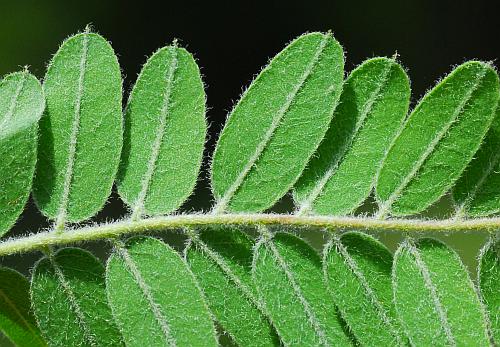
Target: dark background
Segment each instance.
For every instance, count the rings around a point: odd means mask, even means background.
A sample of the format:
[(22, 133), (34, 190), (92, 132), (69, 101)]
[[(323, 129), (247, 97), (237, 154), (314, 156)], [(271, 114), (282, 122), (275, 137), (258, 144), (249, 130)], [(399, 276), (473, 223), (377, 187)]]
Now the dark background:
[[(441, 77), (451, 70), (452, 66), (473, 58), (496, 61), (500, 55), (498, 13), (490, 2), (377, 0), (367, 1), (205, 1), (201, 2), (175, 1), (164, 1), (159, 5), (143, 2), (128, 4), (122, 1), (88, 0), (84, 2), (56, 1), (13, 0), (0, 2), (0, 76), (20, 69), (26, 64), (38, 78), (43, 78), (46, 64), (66, 37), (84, 29), (90, 22), (95, 30), (111, 41), (120, 61), (124, 78), (124, 89), (127, 94), (147, 56), (160, 47), (170, 43), (175, 38), (196, 57), (201, 68), (207, 88), (209, 110), (207, 116), (211, 125), (207, 157), (211, 154), (215, 140), (232, 105), (262, 66), (291, 40), (305, 31), (332, 31), (346, 51), (346, 71), (350, 71), (368, 57), (398, 54), (412, 81), (413, 104)], [(441, 236), (456, 248), (469, 266), (473, 269), (478, 248), (484, 240), (485, 234), (471, 235)], [(33, 232), (49, 225), (31, 202), (11, 235)], [(184, 206), (184, 210), (207, 210), (212, 203), (206, 179), (200, 181), (195, 196)], [(12, 266), (26, 273), (40, 254), (0, 258), (0, 264)], [(125, 214), (126, 210), (115, 194), (96, 220), (119, 218)], [(393, 250), (398, 239), (398, 235), (379, 235)], [(445, 198), (440, 207), (435, 207), (431, 213), (441, 215), (450, 212)], [(91, 247), (103, 256), (104, 252), (102, 243)], [(285, 211), (291, 207), (286, 199), (279, 208)]]

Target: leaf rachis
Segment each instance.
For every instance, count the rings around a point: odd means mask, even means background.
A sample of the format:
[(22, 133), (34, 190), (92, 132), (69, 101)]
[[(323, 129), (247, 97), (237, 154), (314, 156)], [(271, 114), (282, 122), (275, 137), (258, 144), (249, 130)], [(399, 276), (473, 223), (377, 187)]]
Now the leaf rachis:
[[(44, 252), (31, 271), (31, 281), (15, 270), (0, 267), (0, 345), (6, 336), (15, 346), (128, 346), (224, 346), (228, 337), (235, 345), (252, 347), (303, 346), (496, 346), (500, 340), (499, 249), (500, 213), (500, 77), (492, 63), (475, 60), (462, 63), (434, 85), (409, 113), (411, 94), (409, 74), (394, 56), (366, 59), (346, 76), (344, 50), (331, 33), (309, 32), (289, 42), (256, 76), (229, 112), (212, 154), (208, 172), (213, 204), (206, 212), (181, 213), (181, 209), (197, 186), (207, 141), (206, 93), (199, 66), (192, 53), (173, 42), (148, 56), (123, 107), (123, 76), (112, 44), (88, 27), (65, 40), (51, 59), (42, 83), (25, 68), (0, 79), (0, 238), (18, 222), (27, 223), (23, 214), (30, 195), (51, 228), (0, 241), (0, 258), (20, 253)], [(458, 251), (439, 240), (465, 233), (481, 242), (490, 237), (478, 254), (476, 282)], [(101, 223), (103, 208), (114, 191), (129, 210), (118, 220)], [(105, 264), (88, 250), (63, 246), (91, 241), (108, 241), (112, 247)], [(390, 242), (403, 238), (394, 253), (376, 237)]]

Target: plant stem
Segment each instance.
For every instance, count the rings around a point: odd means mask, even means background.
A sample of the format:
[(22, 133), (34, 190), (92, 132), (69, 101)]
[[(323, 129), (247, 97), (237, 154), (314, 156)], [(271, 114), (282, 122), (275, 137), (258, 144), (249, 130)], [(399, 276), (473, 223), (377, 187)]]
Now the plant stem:
[(477, 232), (481, 231), (491, 233), (500, 232), (500, 217), (468, 220), (406, 220), (398, 219), (380, 220), (372, 218), (350, 217), (302, 216), (271, 214), (181, 214), (177, 215), (151, 218), (134, 221), (127, 220), (73, 229), (67, 229), (60, 233), (54, 233), (50, 231), (42, 232), (21, 238), (9, 239), (0, 243), (0, 256), (39, 250), (47, 246), (64, 245), (88, 241), (93, 241), (114, 238), (121, 236), (199, 227), (220, 226), (253, 227), (264, 226), (271, 227), (322, 229), (332, 232), (338, 231), (357, 230), (372, 232), (392, 231), (419, 234), (433, 232), (453, 232), (464, 231)]

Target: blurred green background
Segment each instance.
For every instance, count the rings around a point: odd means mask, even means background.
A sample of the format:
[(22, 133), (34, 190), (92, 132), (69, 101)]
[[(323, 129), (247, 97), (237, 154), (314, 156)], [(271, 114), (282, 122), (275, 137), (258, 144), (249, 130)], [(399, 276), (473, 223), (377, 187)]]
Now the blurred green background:
[[(455, 65), (469, 59), (496, 60), (500, 56), (498, 14), (494, 9), (494, 2), (478, 1), (408, 1), (404, 0), (374, 1), (224, 1), (164, 1), (157, 5), (145, 2), (106, 1), (88, 0), (84, 2), (19, 0), (21, 1), (0, 1), (0, 76), (18, 70), (27, 64), (36, 76), (43, 78), (47, 63), (64, 38), (83, 29), (89, 23), (111, 42), (119, 58), (124, 78), (124, 90), (128, 93), (141, 66), (152, 52), (176, 38), (195, 55), (201, 68), (207, 88), (209, 110), (207, 116), (211, 125), (206, 154), (207, 162), (226, 116), (246, 85), (268, 60), (284, 47), (287, 42), (306, 31), (331, 30), (344, 47), (346, 54), (346, 70), (350, 71), (368, 57), (398, 54), (412, 81), (412, 105), (431, 87)], [(473, 234), (433, 235), (444, 240), (458, 251), (475, 277), (476, 255), (487, 234), (481, 232)], [(31, 202), (10, 236), (26, 234), (50, 226)], [(212, 204), (205, 162), (205, 168), (195, 193), (184, 207), (183, 211), (208, 210)], [(0, 258), (0, 265), (12, 266), (26, 274), (41, 254), (32, 254)], [(114, 193), (105, 208), (93, 221), (113, 220), (126, 214), (126, 208)], [(444, 217), (451, 213), (450, 200), (446, 197), (427, 212), (425, 217)], [(378, 235), (391, 249), (395, 248), (402, 235), (385, 233)], [(108, 248), (104, 243), (84, 245), (105, 258)], [(290, 198), (286, 196), (274, 211), (285, 212), (292, 210)], [(319, 248), (322, 243), (322, 234), (314, 232), (304, 235)], [(176, 235), (167, 238), (174, 244), (182, 246), (182, 236)], [(365, 211), (371, 208), (368, 202)], [(0, 339), (0, 345), (7, 344)]]

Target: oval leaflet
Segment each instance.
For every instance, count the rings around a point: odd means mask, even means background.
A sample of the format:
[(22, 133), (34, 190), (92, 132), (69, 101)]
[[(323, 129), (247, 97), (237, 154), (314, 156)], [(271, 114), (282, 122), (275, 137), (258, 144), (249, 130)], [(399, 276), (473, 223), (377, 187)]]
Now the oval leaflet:
[(110, 44), (101, 36), (87, 31), (71, 37), (65, 41), (54, 56), (48, 68), (43, 84), (47, 103), (46, 112), (40, 123), (40, 135), (37, 168), (34, 183), (34, 198), (41, 211), (50, 218), (56, 220), (57, 229), (63, 229), (66, 222), (78, 222), (93, 216), (102, 208), (110, 193), (118, 168), (122, 146), (122, 82), (120, 68), (115, 54)]
[(138, 237), (130, 239), (125, 245), (118, 243), (108, 261), (106, 273), (106, 280), (108, 295), (115, 319), (122, 333), (127, 346), (217, 346), (216, 335), (212, 320), (201, 291), (187, 265), (177, 252), (159, 240), (149, 237)]
[(380, 208), (377, 216), (383, 218), (388, 214), (399, 216), (414, 214), (421, 212), (447, 192), (462, 173), (479, 147), (493, 119), (499, 96), (499, 80), (496, 71), (488, 64), (476, 61), (470, 61), (456, 68), (424, 97), (410, 115), (400, 133), (394, 142), (385, 159), (377, 182), (376, 193)]
[(342, 87), (344, 60), (341, 46), (330, 34), (312, 33), (299, 37), (278, 54), (250, 85), (232, 111), (220, 136), (213, 157), (211, 172), (212, 189), (216, 199), (214, 213), (220, 213), (229, 210), (235, 212), (259, 212), (270, 207), (289, 190), (298, 178), (326, 132), (339, 98)]
[(202, 159), (206, 132), (205, 109), (205, 93), (198, 66), (189, 52), (175, 44), (159, 50), (148, 59), (141, 72), (133, 89), (126, 110), (125, 121), (124, 147), (117, 182), (119, 194), (132, 208), (133, 219), (146, 215), (166, 214), (178, 208), (191, 193), (197, 180)]
[(38, 80), (26, 71), (9, 74), (0, 81), (0, 237), (12, 227), (23, 210), (31, 190), (37, 155), (38, 121), (42, 115), (45, 105), (45, 100), (42, 88)]

